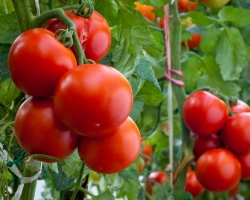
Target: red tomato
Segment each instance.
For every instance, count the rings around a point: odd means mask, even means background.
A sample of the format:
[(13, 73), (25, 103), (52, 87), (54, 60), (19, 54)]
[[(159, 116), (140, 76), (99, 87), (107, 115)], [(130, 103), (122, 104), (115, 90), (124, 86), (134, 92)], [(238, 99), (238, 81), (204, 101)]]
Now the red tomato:
[(247, 151), (239, 155), (237, 155), (237, 159), (238, 158), (241, 165), (241, 180), (249, 180), (250, 178), (250, 150)]
[[(29, 154), (44, 154), (55, 157), (59, 159), (64, 159), (71, 155), (76, 148), (77, 147), (80, 136), (76, 134), (61, 124), (56, 117), (54, 112), (53, 103), (53, 99), (37, 99), (30, 96), (20, 107), (16, 115), (14, 127), (15, 131), (15, 135), (18, 142), (21, 147)], [(53, 160), (43, 159), (38, 159), (45, 162), (54, 162)]]
[(94, 171), (101, 173), (108, 174), (116, 173), (124, 169), (133, 163), (138, 156), (140, 152), (141, 139), (139, 131), (136, 125), (132, 119), (129, 116), (126, 121), (116, 130), (104, 136), (96, 137), (82, 137), (80, 142), (78, 148), (79, 155), (84, 164)]
[(153, 150), (152, 149), (151, 145), (148, 144), (143, 141), (141, 147), (142, 145), (142, 150), (143, 148), (142, 153), (143, 154), (147, 156), (148, 157), (142, 157), (145, 163), (146, 164), (150, 159), (152, 155)]
[(250, 113), (246, 112), (244, 112), (235, 115), (231, 117), (229, 117), (225, 125), (221, 131), (222, 140), (229, 149), (236, 153), (243, 153), (249, 150), (250, 148)]
[(160, 28), (164, 28), (164, 18), (157, 18), (158, 23)]
[(201, 35), (197, 33), (193, 33), (191, 38), (187, 40), (187, 42), (189, 49), (193, 49), (198, 47), (200, 45), (201, 39)]
[(196, 8), (198, 4), (197, 2), (192, 2), (188, 0), (179, 0), (178, 3), (178, 7), (181, 12), (185, 12), (194, 11)]
[(198, 181), (196, 177), (195, 172), (189, 168), (188, 172), (187, 170), (186, 178), (185, 191), (189, 192), (193, 197), (198, 197), (202, 193), (204, 189)]
[(186, 125), (192, 132), (200, 136), (206, 136), (210, 135), (215, 134), (220, 130), (225, 123), (228, 117), (228, 112), (226, 104), (217, 97), (214, 95), (208, 92), (204, 91), (199, 91), (192, 94), (188, 97), (184, 103), (182, 112), (183, 114), (183, 118)]
[(147, 20), (148, 18), (148, 20), (153, 22), (154, 21), (156, 16), (154, 12), (153, 11), (155, 8), (152, 6), (140, 4), (139, 2), (134, 2), (135, 6), (136, 4), (136, 8)]
[(129, 82), (119, 71), (114, 68), (100, 64), (85, 64), (68, 71), (59, 81), (55, 91), (54, 98), (55, 111), (60, 121), (80, 135), (85, 136), (100, 136), (111, 132), (118, 128), (127, 118), (132, 108), (133, 100), (132, 90)]
[(35, 28), (27, 31), (21, 34), (14, 42), (11, 47), (9, 54), (8, 60), (8, 64), (10, 75), (13, 81), (18, 88), (23, 92), (29, 95), (37, 97), (47, 97), (52, 96), (57, 83), (61, 76), (70, 69), (76, 66), (77, 64), (74, 54), (55, 38), (53, 33), (45, 29), (39, 28)]
[(150, 173), (148, 177), (147, 176), (146, 185), (146, 190), (151, 196), (153, 193), (153, 186), (154, 188), (157, 184), (160, 185), (164, 184), (167, 180), (167, 174), (164, 172), (160, 171), (156, 171), (151, 173)]
[[(74, 14), (71, 10), (65, 11), (65, 13), (75, 24), (78, 37), (81, 45), (87, 59), (91, 59), (97, 62), (103, 58), (107, 53), (110, 47), (111, 43), (111, 35), (110, 28), (107, 22), (103, 16), (97, 12), (95, 11), (92, 13), (90, 17), (86, 18), (84, 18), (79, 15)], [(48, 29), (54, 32), (55, 32), (59, 29), (66, 29), (66, 26), (58, 19), (54, 19), (48, 21), (45, 26)], [(71, 47), (72, 51), (76, 54), (74, 47)]]
[(240, 100), (237, 100), (237, 104), (233, 106), (230, 106), (231, 111), (234, 113), (249, 112), (250, 112), (250, 107), (244, 102)]
[(241, 175), (241, 167), (240, 163), (236, 157), (236, 156), (232, 154), (229, 150), (224, 149), (214, 149), (207, 151), (200, 156), (196, 163), (195, 170), (196, 176), (201, 185), (207, 190), (213, 192), (223, 192), (228, 191), (235, 187), (238, 183), (240, 179)]
[(211, 149), (219, 148), (221, 144), (221, 139), (218, 135), (214, 134), (212, 135), (211, 135), (203, 137), (197, 135), (195, 139), (193, 150), (193, 153), (195, 157), (195, 159), (197, 159), (205, 152)]
[(240, 181), (234, 188), (229, 191), (229, 197), (234, 197), (239, 193), (240, 189)]

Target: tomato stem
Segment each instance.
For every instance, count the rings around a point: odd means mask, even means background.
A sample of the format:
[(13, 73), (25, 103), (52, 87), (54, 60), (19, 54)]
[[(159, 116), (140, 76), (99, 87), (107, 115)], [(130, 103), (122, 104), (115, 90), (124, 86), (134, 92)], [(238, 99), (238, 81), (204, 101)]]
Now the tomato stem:
[(65, 161), (62, 160), (55, 157), (43, 154), (33, 154), (28, 157), (31, 159), (36, 159), (34, 160), (44, 158), (46, 159), (53, 160), (62, 164), (65, 164)]

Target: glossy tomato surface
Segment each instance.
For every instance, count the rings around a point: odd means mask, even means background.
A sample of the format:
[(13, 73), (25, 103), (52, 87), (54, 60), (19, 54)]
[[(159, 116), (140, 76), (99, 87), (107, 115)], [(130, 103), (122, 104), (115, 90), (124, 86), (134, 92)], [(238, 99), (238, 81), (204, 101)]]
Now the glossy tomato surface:
[(189, 167), (189, 171), (188, 169), (186, 176), (185, 191), (189, 192), (193, 197), (197, 197), (201, 195), (204, 190), (204, 189), (199, 182), (196, 177), (195, 172), (191, 169)]
[(228, 191), (235, 187), (238, 183), (240, 179), (241, 175), (241, 167), (240, 163), (234, 154), (227, 150), (222, 148), (220, 149), (214, 149), (207, 151), (200, 156), (196, 163), (195, 169), (195, 173), (198, 180), (203, 187), (207, 190), (213, 192), (223, 192)]
[(27, 31), (21, 34), (14, 42), (11, 47), (9, 54), (8, 60), (8, 64), (10, 75), (13, 81), (18, 88), (23, 92), (29, 95), (37, 97), (47, 97), (52, 96), (57, 83), (61, 76), (71, 68), (76, 67), (77, 63), (74, 54), (55, 38), (53, 33), (45, 29), (39, 28), (35, 28)]
[(226, 104), (218, 98), (212, 94), (208, 92), (204, 91), (198, 91), (193, 93), (185, 100), (182, 113), (183, 113), (183, 118), (186, 125), (192, 132), (200, 136), (206, 136), (210, 135), (215, 134), (221, 129), (227, 120), (228, 116), (228, 112)]
[(147, 178), (146, 183), (146, 190), (151, 196), (153, 193), (153, 187), (157, 186), (157, 184), (160, 185), (164, 184), (167, 180), (167, 174), (165, 172), (161, 171), (153, 171), (155, 172), (151, 172)]
[(111, 132), (118, 128), (127, 118), (132, 108), (133, 100), (132, 90), (129, 82), (119, 71), (114, 68), (100, 64), (85, 64), (68, 71), (60, 80), (55, 90), (54, 99), (55, 110), (58, 117), (62, 123), (73, 130), (80, 135), (87, 136), (100, 136)]
[(200, 44), (201, 40), (201, 35), (197, 33), (193, 33), (190, 39), (187, 40), (188, 47), (191, 49), (197, 48)]
[(148, 19), (148, 20), (153, 22), (155, 20), (156, 16), (154, 12), (152, 11), (156, 8), (152, 7), (154, 6), (144, 5), (138, 2), (133, 3), (136, 5), (136, 9), (147, 19)]
[(178, 0), (178, 5), (179, 11), (184, 12), (194, 11), (196, 8), (198, 4), (197, 2), (192, 2), (188, 0)]
[(78, 152), (80, 157), (86, 166), (87, 166), (94, 171), (101, 173), (108, 174), (116, 173), (124, 169), (134, 162), (139, 155), (140, 151), (141, 139), (139, 131), (134, 121), (129, 117), (128, 117), (124, 123), (116, 130), (104, 136), (96, 137), (82, 137), (78, 147)]
[(231, 150), (236, 153), (243, 153), (249, 150), (250, 148), (250, 113), (246, 112), (243, 112), (230, 117), (228, 119), (225, 125), (221, 131), (221, 135), (222, 139), (226, 146)]
[[(103, 58), (107, 53), (110, 47), (111, 43), (111, 34), (109, 25), (105, 18), (99, 13), (95, 11), (87, 18), (85, 18), (79, 15), (74, 14), (71, 10), (67, 10), (69, 11), (65, 11), (65, 14), (75, 23), (76, 27), (77, 34), (81, 45), (87, 59), (91, 59), (97, 62)], [(45, 28), (52, 31), (52, 32), (56, 32), (59, 29), (66, 29), (66, 26), (58, 19), (51, 19), (53, 20), (49, 20), (45, 25)], [(76, 54), (74, 47), (71, 47), (72, 51)]]
[(231, 112), (233, 112), (235, 114), (243, 112), (250, 112), (250, 107), (244, 102), (240, 100), (237, 100), (237, 104), (232, 106), (230, 106)]
[[(18, 142), (23, 149), (29, 154), (44, 154), (55, 157), (59, 159), (64, 159), (71, 155), (76, 148), (80, 139), (79, 135), (76, 134), (61, 124), (55, 115), (53, 105), (53, 99), (37, 99), (30, 97), (21, 105), (16, 115), (14, 127), (15, 131), (15, 135)], [(41, 159), (42, 161), (47, 162), (54, 162), (53, 160)]]
[(237, 159), (238, 158), (241, 165), (241, 180), (249, 180), (250, 178), (250, 150), (247, 151), (241, 154), (237, 155)]

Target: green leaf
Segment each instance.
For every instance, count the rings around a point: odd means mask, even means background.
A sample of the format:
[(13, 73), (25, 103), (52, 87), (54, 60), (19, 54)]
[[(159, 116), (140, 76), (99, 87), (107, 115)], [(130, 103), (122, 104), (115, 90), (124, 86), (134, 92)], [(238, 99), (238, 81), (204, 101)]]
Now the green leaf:
[(205, 27), (204, 28), (202, 32), (202, 39), (200, 45), (201, 50), (204, 52), (210, 52), (214, 51), (214, 49), (217, 43), (218, 37), (218, 33), (219, 35), (217, 28), (216, 30), (215, 24), (210, 24), (212, 25), (209, 25)]
[(124, 3), (117, 0), (117, 3), (119, 7), (117, 18), (117, 30), (119, 43), (113, 52), (112, 60), (115, 68), (116, 68), (121, 72), (127, 77), (131, 76), (133, 74), (135, 66), (138, 64), (140, 58), (143, 56), (142, 51), (146, 45), (149, 45), (153, 43), (153, 38), (149, 31), (149, 29), (143, 17), (139, 12), (135, 10), (135, 6), (132, 0), (129, 5)]
[(6, 106), (6, 107), (10, 107), (13, 101), (19, 96), (20, 92), (16, 87), (11, 79), (9, 79), (11, 78), (0, 81), (0, 104)]
[(218, 15), (221, 21), (222, 20), (224, 22), (230, 22), (239, 27), (249, 26), (250, 24), (250, 10), (245, 9), (241, 8), (235, 8), (231, 6), (227, 6), (220, 10), (220, 11)]
[(206, 68), (206, 73), (202, 76), (200, 78), (198, 85), (198, 87), (207, 86), (217, 89), (222, 93), (228, 96), (238, 96), (241, 89), (235, 82), (231, 81), (224, 81), (221, 76), (219, 67), (215, 59), (215, 55), (211, 54), (209, 55), (207, 55), (203, 60), (205, 70)]
[(220, 35), (219, 39), (217, 43), (215, 51), (216, 51), (216, 62), (219, 64), (220, 70), (221, 75), (224, 80), (238, 80), (240, 76), (242, 69), (245, 65), (247, 60), (246, 56), (247, 54), (244, 41), (238, 29), (234, 28), (226, 28), (228, 29), (224, 29)]
[(3, 0), (5, 1), (1, 1), (0, 4), (0, 14), (5, 14), (10, 13), (14, 11), (14, 8), (12, 2), (8, 0)]
[(120, 189), (119, 194), (118, 193), (117, 198), (123, 198), (128, 197), (125, 199), (131, 200), (135, 200), (138, 194), (140, 187), (137, 181), (131, 180), (127, 180), (129, 181), (125, 181), (123, 185)]
[(137, 120), (140, 116), (141, 112), (142, 112), (144, 107), (144, 103), (140, 101), (135, 100), (133, 103), (133, 107), (131, 113), (130, 112), (130, 116), (134, 121), (138, 121)]
[(57, 163), (43, 163), (44, 168), (48, 171), (55, 171), (53, 172), (58, 173), (58, 170)]
[(0, 14), (0, 43), (7, 44), (12, 44), (17, 37), (20, 33), (19, 28), (16, 17), (15, 13), (11, 13), (13, 14)]
[(211, 24), (212, 22), (205, 14), (199, 11), (193, 11), (195, 12), (190, 12), (189, 11), (188, 16), (192, 18), (192, 23), (196, 24), (198, 26), (206, 26)]
[(110, 190), (107, 190), (105, 191), (97, 196), (96, 195), (96, 200), (115, 200), (115, 198)]
[(165, 95), (151, 82), (146, 81), (142, 81), (142, 82), (139, 87), (139, 88), (134, 97), (135, 100), (138, 100), (150, 105), (156, 105), (162, 101), (165, 97)]
[(1, 70), (0, 77), (0, 81), (2, 80), (10, 77), (9, 75), (7, 62), (8, 58), (9, 48), (10, 50), (10, 45), (8, 44), (1, 44), (0, 42), (0, 72)]
[(141, 2), (139, 3), (149, 5), (156, 6), (163, 6), (169, 3), (171, 0), (140, 0), (137, 2)]
[(130, 179), (131, 180), (137, 181), (138, 183), (138, 171), (136, 169), (132, 168), (128, 168), (118, 173), (120, 177), (121, 177), (126, 180)]

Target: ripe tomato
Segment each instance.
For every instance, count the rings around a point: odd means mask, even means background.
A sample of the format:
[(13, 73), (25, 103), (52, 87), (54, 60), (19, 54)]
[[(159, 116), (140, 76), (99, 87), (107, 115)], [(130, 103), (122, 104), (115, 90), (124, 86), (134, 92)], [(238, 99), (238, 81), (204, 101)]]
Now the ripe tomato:
[(178, 3), (178, 5), (179, 11), (184, 12), (194, 11), (196, 8), (198, 4), (197, 2), (192, 2), (188, 0), (179, 0)]
[(78, 148), (79, 155), (84, 164), (94, 171), (101, 173), (108, 174), (116, 173), (123, 170), (135, 161), (138, 156), (140, 152), (141, 139), (139, 131), (136, 125), (132, 119), (128, 117), (125, 122), (114, 131), (104, 136), (96, 137), (82, 137), (80, 142)]
[[(105, 19), (102, 15), (95, 11), (92, 13), (90, 17), (86, 18), (84, 18), (79, 15), (74, 14), (71, 10), (65, 11), (65, 13), (75, 24), (78, 37), (81, 45), (87, 59), (91, 59), (97, 62), (103, 58), (107, 53), (110, 47), (111, 43), (111, 34), (109, 25)], [(52, 31), (52, 32), (56, 32), (59, 29), (66, 29), (66, 26), (58, 19), (51, 19), (53, 20), (49, 20), (45, 25), (45, 28)], [(72, 51), (76, 54), (74, 47), (71, 47)]]
[(136, 8), (147, 20), (148, 18), (148, 20), (153, 22), (154, 21), (156, 16), (154, 12), (153, 11), (155, 8), (152, 6), (140, 4), (139, 2), (134, 2), (135, 6), (136, 4)]
[(153, 187), (157, 186), (157, 184), (160, 185), (164, 184), (167, 180), (167, 174), (165, 172), (159, 171), (153, 171), (155, 172), (151, 172), (147, 178), (146, 183), (146, 190), (151, 196), (153, 193)]
[(157, 22), (158, 22), (160, 28), (164, 28), (164, 18), (157, 18)]
[(249, 150), (250, 148), (250, 113), (246, 112), (242, 112), (231, 117), (229, 117), (225, 125), (221, 131), (222, 140), (229, 149), (236, 153), (243, 153)]
[[(53, 99), (37, 99), (33, 97), (30, 97), (21, 105), (16, 115), (14, 127), (15, 131), (15, 135), (18, 142), (21, 147), (29, 154), (44, 154), (55, 157), (60, 159), (64, 159), (73, 153), (77, 146), (80, 136), (76, 134), (61, 124), (55, 115), (53, 105)], [(38, 159), (45, 162), (54, 162), (53, 160), (43, 159)]]
[(142, 153), (142, 154), (148, 156), (146, 157), (142, 157), (145, 163), (146, 164), (150, 159), (152, 155), (153, 149), (152, 151), (152, 146), (146, 143), (144, 142), (146, 141), (143, 141), (141, 147), (142, 145), (142, 150), (143, 148)]
[(218, 149), (214, 149), (207, 151), (200, 156), (196, 163), (195, 170), (196, 176), (201, 185), (207, 190), (213, 192), (223, 192), (228, 191), (235, 187), (238, 183), (240, 179), (241, 175), (241, 166), (238, 160), (235, 155), (228, 150), (222, 148)]
[(21, 34), (14, 42), (11, 47), (9, 54), (8, 60), (8, 64), (10, 75), (17, 88), (23, 92), (29, 95), (37, 97), (47, 97), (52, 96), (57, 83), (61, 76), (70, 69), (76, 66), (77, 64), (74, 54), (55, 38), (53, 33), (45, 29), (39, 28), (35, 28), (27, 31)]
[(197, 33), (193, 33), (190, 39), (187, 40), (187, 42), (189, 49), (193, 49), (198, 47), (200, 45), (201, 39), (201, 35)]
[(234, 113), (249, 112), (250, 112), (250, 107), (244, 102), (240, 100), (237, 100), (237, 104), (233, 106), (230, 106), (231, 111)]
[(127, 118), (132, 108), (133, 100), (132, 90), (129, 82), (119, 71), (114, 68), (100, 64), (85, 64), (68, 71), (59, 81), (55, 91), (54, 98), (55, 111), (60, 121), (80, 135), (87, 136), (100, 136), (111, 132), (118, 128)]
[(241, 179), (244, 180), (249, 180), (250, 178), (250, 150), (247, 151), (239, 155), (237, 155), (237, 159), (238, 158), (241, 165)]
[(204, 189), (198, 181), (196, 177), (195, 173), (190, 167), (188, 171), (187, 170), (186, 178), (185, 191), (189, 192), (193, 197), (199, 197), (197, 196), (201, 195), (204, 190)]
[(219, 148), (221, 144), (221, 139), (218, 135), (214, 134), (212, 135), (211, 135), (203, 137), (197, 135), (195, 139), (193, 150), (193, 153), (195, 157), (195, 159), (197, 159), (205, 152), (211, 149)]
[(199, 91), (192, 94), (188, 97), (184, 103), (182, 112), (183, 114), (183, 118), (186, 125), (192, 132), (200, 136), (206, 136), (210, 135), (215, 134), (220, 130), (225, 123), (228, 117), (228, 112), (226, 104), (218, 98), (212, 94), (208, 92), (204, 91)]
[(230, 1), (228, 0), (210, 0), (204, 1), (206, 0), (201, 1), (201, 0), (199, 1), (201, 2), (206, 6), (210, 8), (220, 8), (222, 7)]

